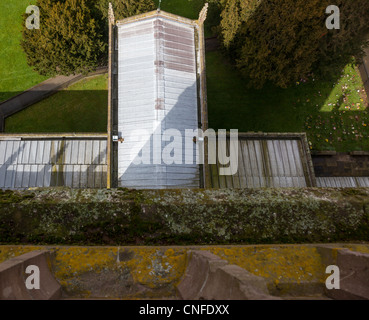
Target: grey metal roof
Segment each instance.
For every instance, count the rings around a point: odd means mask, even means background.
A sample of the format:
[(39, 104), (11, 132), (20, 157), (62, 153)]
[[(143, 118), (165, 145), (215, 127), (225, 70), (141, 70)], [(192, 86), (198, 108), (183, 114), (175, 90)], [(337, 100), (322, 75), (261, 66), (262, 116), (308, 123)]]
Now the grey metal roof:
[(316, 178), (317, 182), (317, 186), (320, 187), (324, 187), (343, 188), (350, 188), (365, 187), (369, 187), (369, 177), (318, 177)]
[(27, 137), (4, 136), (0, 136), (0, 188), (5, 189), (24, 189), (34, 187), (41, 187), (64, 186), (74, 188), (102, 188), (106, 187), (106, 183), (107, 161), (106, 163), (107, 142), (106, 137), (91, 137), (83, 136), (74, 138), (48, 137), (35, 136), (27, 135)]
[(310, 162), (309, 164), (310, 155), (306, 147), (306, 143), (302, 135), (296, 137), (280, 134), (272, 135), (268, 134), (254, 135), (240, 134), (238, 145), (238, 170), (236, 174), (232, 176), (220, 176), (219, 173), (220, 164), (209, 166), (211, 183), (212, 188), (251, 188), (270, 187), (274, 188), (285, 187), (301, 187), (314, 186), (314, 173)]
[[(156, 152), (153, 145), (153, 134), (161, 135), (166, 129), (178, 129), (184, 138), (185, 129), (195, 129), (199, 128), (198, 119), (197, 75), (195, 36), (195, 27), (186, 21), (176, 21), (154, 12), (138, 21), (132, 19), (125, 23), (118, 23), (118, 131), (125, 140), (118, 147), (118, 185), (123, 187), (148, 188), (199, 187), (200, 183), (199, 167), (195, 164), (172, 165), (156, 164), (134, 165), (129, 153), (135, 148), (143, 149), (150, 144), (152, 153)], [(131, 136), (132, 132), (139, 129), (148, 131), (149, 136), (143, 143), (140, 136)], [(168, 142), (163, 142), (159, 153), (164, 149)], [(196, 147), (194, 143), (193, 153)]]

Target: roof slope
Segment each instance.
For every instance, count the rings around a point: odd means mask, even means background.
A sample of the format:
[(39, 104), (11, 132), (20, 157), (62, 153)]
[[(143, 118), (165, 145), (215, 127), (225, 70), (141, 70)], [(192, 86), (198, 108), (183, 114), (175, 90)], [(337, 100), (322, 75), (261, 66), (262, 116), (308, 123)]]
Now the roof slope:
[[(236, 174), (232, 176), (223, 176), (219, 175), (219, 168), (224, 167), (218, 163), (215, 165), (209, 165), (209, 172), (211, 188), (252, 188), (269, 187), (273, 188), (288, 187), (302, 187), (315, 186), (315, 177), (311, 162), (311, 158), (306, 143), (305, 135), (301, 134), (254, 134), (240, 133), (238, 144), (238, 170)], [(227, 153), (229, 153), (229, 139), (227, 142)]]
[(319, 187), (346, 188), (352, 188), (365, 187), (369, 187), (369, 177), (317, 177), (317, 186)]
[[(118, 23), (118, 129), (120, 136), (124, 139), (124, 143), (118, 145), (118, 186), (123, 187), (148, 188), (199, 187), (200, 181), (199, 167), (195, 164), (167, 164), (162, 159), (154, 161), (154, 154), (161, 156), (165, 148), (172, 141), (163, 141), (160, 145), (153, 143), (157, 137), (160, 141), (164, 132), (169, 129), (176, 129), (183, 138), (186, 129), (195, 129), (199, 128), (198, 117), (197, 71), (196, 58), (195, 27), (191, 20), (172, 19), (167, 17), (161, 12), (153, 12), (134, 19), (128, 19)], [(150, 152), (150, 163), (140, 164), (135, 164), (142, 152)], [(184, 160), (185, 149), (181, 145), (182, 152)], [(148, 134), (141, 134), (134, 130), (139, 130)], [(195, 143), (192, 148), (195, 153)]]
[(106, 149), (107, 145), (106, 136), (81, 136), (73, 138), (68, 138), (45, 136), (29, 136), (23, 138), (14, 136), (0, 137), (0, 188), (7, 189), (23, 189), (35, 187), (45, 187), (62, 186), (74, 188), (106, 188), (106, 173), (107, 169), (106, 156)]

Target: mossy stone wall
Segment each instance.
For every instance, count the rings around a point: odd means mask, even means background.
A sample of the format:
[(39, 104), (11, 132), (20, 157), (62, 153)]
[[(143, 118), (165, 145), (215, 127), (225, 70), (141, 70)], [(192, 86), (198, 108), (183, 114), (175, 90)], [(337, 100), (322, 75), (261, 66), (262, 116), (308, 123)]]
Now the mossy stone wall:
[(297, 189), (250, 189), (238, 190), (234, 189), (214, 190), (158, 190), (141, 191), (124, 189), (104, 190), (74, 190), (61, 188), (20, 191), (0, 191), (0, 244), (98, 245), (194, 245), (229, 244), (296, 243), (369, 241), (369, 189), (325, 189), (319, 188)]

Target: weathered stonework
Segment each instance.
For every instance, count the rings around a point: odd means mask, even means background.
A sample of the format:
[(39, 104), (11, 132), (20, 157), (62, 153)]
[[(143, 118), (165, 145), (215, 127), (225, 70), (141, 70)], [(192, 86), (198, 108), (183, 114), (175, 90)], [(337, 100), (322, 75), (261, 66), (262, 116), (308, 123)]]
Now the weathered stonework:
[(152, 245), (191, 244), (246, 244), (269, 243), (299, 243), (353, 241), (367, 241), (369, 237), (369, 189), (265, 189), (243, 190), (173, 190), (141, 191), (124, 189), (104, 190), (76, 190), (55, 188), (20, 192), (0, 191), (0, 244), (49, 244), (116, 245), (147, 244)]

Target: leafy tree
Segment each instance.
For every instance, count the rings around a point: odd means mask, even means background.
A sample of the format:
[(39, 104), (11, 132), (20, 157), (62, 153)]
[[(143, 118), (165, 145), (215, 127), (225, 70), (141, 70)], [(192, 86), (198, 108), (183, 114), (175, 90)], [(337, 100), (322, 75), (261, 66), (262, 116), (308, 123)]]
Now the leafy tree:
[[(56, 0), (38, 0), (36, 5), (40, 8), (40, 29), (28, 30), (23, 22), (23, 37), (21, 45), (27, 57), (28, 64), (33, 67), (39, 74), (47, 76), (64, 75), (87, 73), (94, 70), (99, 66), (107, 65), (108, 55), (108, 5), (111, 1), (115, 10), (116, 19), (120, 19), (155, 9), (155, 5), (152, 0)], [(25, 15), (25, 19), (29, 16)]]
[(143, 13), (157, 9), (153, 0), (97, 0), (96, 7), (102, 12), (104, 19), (108, 17), (108, 10), (107, 10), (109, 2), (111, 2), (114, 10), (116, 20), (120, 20), (125, 18)]
[(364, 55), (364, 48), (369, 45), (369, 24), (368, 20), (369, 14), (369, 1), (365, 0), (357, 0), (353, 1), (345, 0), (341, 0), (336, 4), (339, 5), (341, 15), (340, 19), (341, 25), (339, 30), (326, 30), (324, 34), (320, 39), (319, 44), (319, 58), (315, 64), (315, 70), (319, 71), (322, 74), (332, 75), (335, 70), (340, 71), (343, 65), (347, 64), (354, 55), (358, 62), (361, 62)]
[(94, 69), (104, 61), (104, 54), (106, 45), (102, 39), (102, 30), (93, 15), (85, 0), (66, 0), (62, 1), (50, 0), (38, 0), (37, 5), (40, 9), (40, 29), (27, 29), (25, 25), (23, 31), (23, 39), (21, 45), (26, 54), (29, 65), (33, 66), (36, 71), (42, 75), (50, 76), (54, 76), (58, 74), (67, 75), (75, 73), (86, 73)]
[[(125, 18), (140, 14), (151, 11), (157, 9), (153, 0), (92, 0), (94, 6), (98, 11), (101, 15), (99, 22), (102, 27), (103, 25), (103, 38), (106, 43), (108, 43), (108, 11), (109, 3), (113, 3), (112, 4), (114, 11), (115, 20), (121, 20)], [(105, 53), (107, 58), (108, 53), (107, 50)]]
[[(325, 12), (327, 7), (331, 3), (327, 0), (221, 0), (222, 8), (220, 29), (222, 41), (243, 74), (249, 78), (251, 84), (258, 88), (262, 87), (266, 81), (271, 81), (277, 85), (284, 88), (302, 78), (308, 77), (311, 72), (325, 73), (334, 68), (342, 67), (354, 55), (360, 57), (365, 40), (369, 33), (369, 24), (365, 20), (369, 13), (369, 2), (365, 0), (357, 0), (353, 1), (341, 0), (336, 1), (341, 9), (342, 30), (327, 30), (325, 24), (327, 16)], [(360, 21), (356, 26), (355, 21)]]

